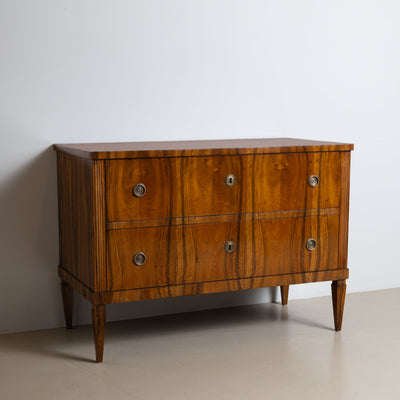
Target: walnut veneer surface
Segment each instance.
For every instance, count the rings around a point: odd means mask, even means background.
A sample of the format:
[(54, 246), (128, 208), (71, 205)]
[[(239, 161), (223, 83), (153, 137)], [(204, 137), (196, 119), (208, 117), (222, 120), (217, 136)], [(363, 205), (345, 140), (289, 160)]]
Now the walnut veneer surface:
[(91, 301), (97, 361), (103, 360), (105, 316), (105, 305), (109, 303), (277, 286), (281, 286), (282, 303), (287, 304), (289, 284), (331, 280), (335, 329), (340, 331), (341, 327), (347, 277), (347, 246), (351, 144), (313, 141), (283, 138), (204, 141), (72, 144), (56, 145), (58, 172), (60, 262), (59, 268), (67, 328), (72, 326), (72, 294), (73, 288)]

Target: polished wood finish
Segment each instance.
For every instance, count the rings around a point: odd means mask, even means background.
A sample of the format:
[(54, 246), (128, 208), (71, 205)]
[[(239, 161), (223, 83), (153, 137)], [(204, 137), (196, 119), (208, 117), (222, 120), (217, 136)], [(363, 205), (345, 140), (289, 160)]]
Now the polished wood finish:
[(339, 229), (340, 233), (339, 240), (339, 267), (343, 267), (347, 266), (348, 246), (348, 232), (349, 210), (350, 177), (350, 153), (343, 152), (341, 158), (341, 186), (340, 209), (340, 222)]
[[(98, 303), (98, 302), (94, 300), (94, 296), (95, 292), (84, 284), (77, 278), (70, 273), (61, 266), (59, 266), (58, 269), (58, 274), (61, 279), (61, 284), (64, 282), (69, 284), (70, 285), (79, 293), (84, 297), (93, 303)], [(63, 296), (63, 301), (64, 301), (64, 297)], [(65, 303), (64, 303), (64, 307), (65, 307)]]
[(94, 243), (92, 234), (94, 217), (95, 210), (93, 206), (93, 192), (92, 161), (71, 156), (58, 151), (57, 155), (58, 161), (58, 193), (59, 215), (59, 236), (60, 264), (73, 275), (90, 288), (96, 290), (95, 280)]
[[(192, 157), (117, 160), (107, 161), (107, 218), (108, 222), (185, 217), (285, 211), (290, 210), (325, 209), (340, 207), (340, 181), (342, 177), (341, 162), (341, 153), (337, 152), (320, 153), (269, 154), (234, 156)], [(133, 187), (139, 183), (145, 184), (147, 191), (143, 197), (135, 197), (132, 192)], [(306, 181), (310, 175), (318, 175), (323, 177), (316, 188), (311, 188)], [(236, 183), (232, 186), (226, 185), (225, 179), (229, 173), (236, 177)]]
[[(118, 290), (243, 278), (257, 276), (264, 276), (322, 270), (336, 269), (338, 264), (338, 231), (339, 219), (336, 215), (313, 218), (289, 218), (229, 223), (187, 225), (127, 230), (112, 230), (108, 232), (108, 250), (109, 260), (107, 274), (107, 290)], [(142, 251), (147, 257), (144, 265), (138, 266), (133, 263), (133, 255)], [(311, 237), (317, 240), (317, 248), (310, 252), (305, 248), (305, 240)], [(233, 241), (235, 245), (234, 253), (227, 253), (224, 248), (225, 241)]]
[[(72, 287), (93, 304), (93, 323), (96, 347), (96, 361), (103, 361), (105, 305), (120, 302), (281, 286), (282, 304), (287, 304), (289, 285), (303, 283), (331, 280), (335, 327), (340, 330), (345, 296), (345, 281), (348, 277), (347, 249), (350, 155), (353, 145), (295, 139), (244, 139), (246, 140), (57, 145), (59, 209), (60, 253), (59, 275), (62, 280), (62, 291), (67, 327), (72, 325)], [(136, 197), (131, 190), (138, 182), (147, 186), (144, 197)], [(134, 264), (134, 255), (141, 252), (145, 253), (146, 259), (143, 265)], [(307, 179), (312, 175), (318, 176), (319, 184), (312, 188)], [(234, 174), (236, 181), (232, 186), (226, 185), (227, 174)], [(314, 250), (307, 249), (306, 241), (314, 238), (316, 246)], [(224, 246), (227, 241), (233, 241), (234, 249), (230, 254)]]
[(73, 323), (73, 287), (68, 283), (62, 280), (61, 283), (61, 289), (63, 304), (65, 321), (67, 330), (68, 329), (72, 329)]
[(346, 286), (346, 280), (334, 280), (331, 285), (334, 320), (335, 330), (340, 332), (342, 325), (343, 313), (345, 300)]
[(82, 158), (73, 157), (58, 151), (57, 155), (58, 175), (59, 230), (60, 265), (93, 291), (104, 291), (106, 287), (106, 231), (105, 208), (105, 182), (104, 161), (92, 161)]
[(99, 305), (94, 304), (92, 308), (92, 318), (93, 330), (94, 334), (95, 346), (96, 362), (102, 362), (103, 359), (105, 328), (106, 312), (104, 304), (97, 304)]
[(283, 211), (255, 213), (228, 214), (220, 215), (197, 216), (189, 217), (175, 217), (152, 220), (137, 220), (129, 221), (109, 222), (105, 223), (108, 230), (113, 230), (141, 228), (168, 226), (190, 225), (199, 224), (205, 224), (226, 223), (252, 221), (271, 219), (294, 218), (298, 217), (302, 218), (316, 216), (339, 215), (339, 207), (335, 208), (319, 209), (312, 209), (289, 211)]
[(97, 159), (117, 159), (140, 158), (174, 157), (224, 155), (262, 154), (283, 153), (314, 152), (349, 151), (354, 149), (354, 144), (287, 138), (258, 138), (255, 139), (203, 140), (181, 141), (145, 142), (105, 143), (88, 143), (58, 144), (54, 145), (54, 149), (65, 153), (84, 158)]
[(282, 285), (289, 285), (305, 283), (340, 280), (349, 278), (349, 269), (343, 269), (300, 273), (294, 274), (293, 273), (280, 275), (251, 278), (242, 278), (229, 280), (187, 284), (173, 285), (147, 288), (109, 291), (96, 293), (87, 288), (59, 266), (59, 276), (63, 279), (67, 279), (80, 294), (94, 304), (107, 304), (125, 302), (140, 300), (146, 300), (173, 297), (204, 294), (254, 289), (268, 287), (276, 287)]
[(290, 285), (284, 285), (280, 286), (281, 297), (282, 305), (286, 305), (288, 304), (289, 286)]
[(93, 255), (95, 278), (95, 291), (102, 291), (106, 290), (106, 271), (107, 267), (106, 256), (106, 214), (105, 191), (105, 165), (104, 161), (97, 161), (92, 163), (93, 201), (93, 206), (95, 211), (93, 218), (93, 235), (94, 251)]

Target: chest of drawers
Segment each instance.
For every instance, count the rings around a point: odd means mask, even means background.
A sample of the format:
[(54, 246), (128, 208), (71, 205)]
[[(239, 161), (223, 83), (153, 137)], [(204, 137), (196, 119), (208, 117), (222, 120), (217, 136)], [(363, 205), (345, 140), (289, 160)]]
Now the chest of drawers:
[(72, 308), (73, 288), (92, 303), (93, 326), (97, 361), (101, 362), (103, 357), (106, 304), (149, 299), (280, 286), (283, 304), (287, 304), (289, 284), (331, 280), (335, 330), (340, 330), (348, 275), (347, 262), (350, 156), (353, 144), (323, 142), (295, 139), (245, 139), (237, 140), (170, 142), (107, 143), (56, 145), (58, 173), (59, 227), (60, 259), (59, 272), (67, 328), (72, 328)]

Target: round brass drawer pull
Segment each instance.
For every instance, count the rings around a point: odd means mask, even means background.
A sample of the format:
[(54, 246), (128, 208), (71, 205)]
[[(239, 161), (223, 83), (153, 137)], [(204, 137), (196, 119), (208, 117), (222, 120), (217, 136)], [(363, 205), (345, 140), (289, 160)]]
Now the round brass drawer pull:
[(132, 191), (135, 197), (143, 197), (145, 195), (146, 191), (146, 186), (142, 183), (140, 183), (135, 185)]
[(319, 184), (319, 180), (318, 176), (314, 175), (312, 175), (308, 178), (308, 182), (309, 186), (314, 188), (315, 187)]
[(307, 250), (312, 251), (316, 249), (317, 245), (317, 243), (315, 239), (311, 238), (309, 238), (306, 242), (306, 246)]
[(234, 242), (230, 241), (227, 241), (224, 246), (225, 251), (228, 253), (233, 253), (234, 249), (235, 251), (235, 246)]
[(226, 185), (228, 186), (232, 186), (234, 185), (236, 181), (236, 177), (232, 174), (230, 174), (226, 176), (225, 181)]
[(144, 264), (146, 260), (146, 257), (144, 253), (143, 252), (139, 252), (135, 254), (133, 258), (133, 261), (135, 265), (140, 266)]

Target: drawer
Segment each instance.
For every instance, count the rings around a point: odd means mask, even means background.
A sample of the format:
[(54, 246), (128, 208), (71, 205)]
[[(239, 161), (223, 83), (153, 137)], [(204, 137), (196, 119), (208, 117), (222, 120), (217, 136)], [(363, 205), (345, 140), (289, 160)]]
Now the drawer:
[[(107, 231), (108, 253), (107, 277), (108, 290), (119, 290), (221, 280), (335, 269), (339, 268), (338, 263), (338, 236), (339, 220), (338, 215), (290, 218), (222, 223), (157, 227), (138, 229), (129, 229), (111, 230)], [(134, 258), (137, 253), (143, 253), (146, 258), (143, 265), (135, 265)], [(306, 242), (310, 237), (316, 240), (316, 248), (311, 251), (306, 249)], [(226, 252), (225, 244), (232, 240), (234, 250), (230, 253)]]
[[(240, 228), (238, 252), (239, 262), (241, 268), (240, 277), (245, 278), (249, 277), (320, 271), (343, 268), (339, 263), (339, 215), (334, 215), (323, 216), (273, 219), (250, 223)], [(313, 239), (316, 245), (313, 250), (308, 250), (306, 245), (309, 239)]]
[[(341, 153), (336, 152), (316, 153), (266, 154), (234, 156), (155, 158), (148, 159), (110, 160), (106, 162), (106, 190), (107, 220), (111, 222), (150, 219), (164, 219), (179, 217), (277, 211), (335, 207), (339, 207), (341, 170)], [(317, 175), (320, 183), (314, 188), (307, 183), (310, 175)], [(135, 186), (143, 189), (143, 184), (146, 190), (143, 196), (134, 192)], [(229, 176), (232, 176), (232, 185), (230, 185)]]

